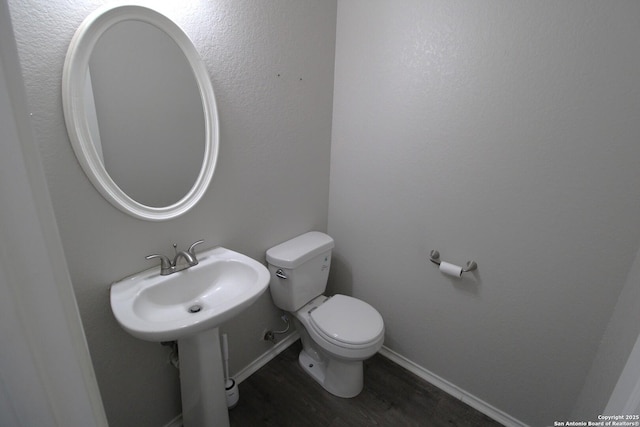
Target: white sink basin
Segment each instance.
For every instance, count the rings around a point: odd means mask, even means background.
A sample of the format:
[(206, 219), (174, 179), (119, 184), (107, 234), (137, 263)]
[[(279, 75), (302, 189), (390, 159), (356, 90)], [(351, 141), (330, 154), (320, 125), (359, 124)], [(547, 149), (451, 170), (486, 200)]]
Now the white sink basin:
[(268, 287), (270, 275), (266, 267), (253, 259), (220, 246), (198, 254), (199, 264), (182, 271), (161, 277), (159, 265), (115, 283), (111, 287), (111, 307), (116, 319), (125, 330), (135, 337), (150, 341), (168, 341), (177, 340), (216, 327), (233, 317), (253, 303)]

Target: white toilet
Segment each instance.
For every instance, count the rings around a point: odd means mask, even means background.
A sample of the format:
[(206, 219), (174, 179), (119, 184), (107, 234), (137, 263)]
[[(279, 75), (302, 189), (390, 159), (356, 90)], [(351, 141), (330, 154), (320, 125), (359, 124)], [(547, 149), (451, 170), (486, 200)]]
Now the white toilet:
[(324, 296), (331, 262), (331, 253), (334, 243), (332, 237), (320, 232), (308, 232), (267, 250), (266, 257), (271, 275), (270, 291), (276, 306), (291, 313), (302, 340), (303, 348), (299, 356), (300, 366), (329, 392), (340, 397), (354, 397), (363, 390), (363, 360), (373, 356), (382, 346), (384, 339), (384, 324), (381, 315), (370, 305), (355, 298), (338, 294), (331, 297)]

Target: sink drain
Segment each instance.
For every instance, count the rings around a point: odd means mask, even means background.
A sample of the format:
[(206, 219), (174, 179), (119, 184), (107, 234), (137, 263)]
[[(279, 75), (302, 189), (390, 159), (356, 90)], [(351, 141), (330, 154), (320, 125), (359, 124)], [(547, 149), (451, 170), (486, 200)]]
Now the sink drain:
[(188, 308), (189, 313), (198, 313), (202, 308), (201, 306), (196, 304), (197, 305), (192, 305), (192, 306)]

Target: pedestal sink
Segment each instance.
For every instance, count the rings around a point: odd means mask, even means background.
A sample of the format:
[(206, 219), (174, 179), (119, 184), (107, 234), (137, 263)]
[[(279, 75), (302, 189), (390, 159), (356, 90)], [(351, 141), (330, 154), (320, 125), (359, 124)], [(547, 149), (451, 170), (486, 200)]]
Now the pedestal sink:
[(179, 349), (183, 420), (185, 427), (224, 427), (229, 426), (218, 326), (250, 306), (268, 287), (270, 276), (266, 266), (244, 255), (221, 247), (217, 247), (198, 254), (199, 264), (188, 269), (166, 276), (161, 276), (159, 266), (115, 282), (111, 287), (111, 306), (115, 317), (121, 326), (133, 336), (144, 340), (160, 342), (177, 340)]

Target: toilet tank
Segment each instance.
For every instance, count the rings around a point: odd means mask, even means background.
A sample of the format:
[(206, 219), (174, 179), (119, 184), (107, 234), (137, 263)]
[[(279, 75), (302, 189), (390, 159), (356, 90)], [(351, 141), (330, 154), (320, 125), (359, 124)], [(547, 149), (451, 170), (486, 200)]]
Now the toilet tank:
[[(284, 310), (291, 312), (296, 311), (314, 298), (322, 294), (326, 289), (331, 259), (331, 251), (334, 246), (334, 240), (326, 234), (320, 232), (312, 231), (296, 237), (271, 248), (266, 253), (266, 258), (271, 275), (270, 290), (275, 305)], [(281, 274), (275, 274), (281, 269)]]

